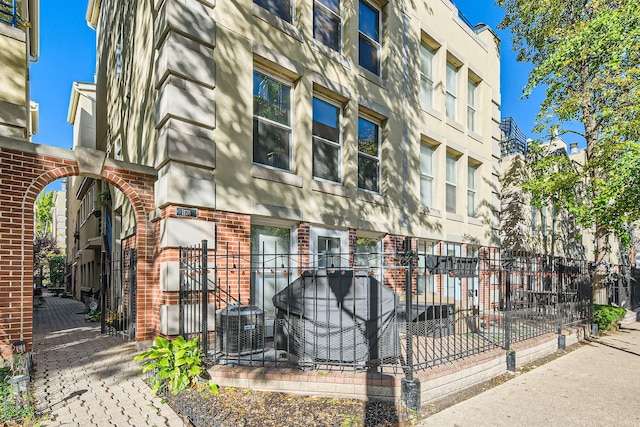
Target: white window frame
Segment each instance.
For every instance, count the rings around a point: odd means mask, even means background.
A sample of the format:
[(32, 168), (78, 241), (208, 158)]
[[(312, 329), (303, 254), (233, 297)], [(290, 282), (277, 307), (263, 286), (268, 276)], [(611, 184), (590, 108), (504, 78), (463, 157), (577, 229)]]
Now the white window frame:
[(286, 19), (286, 18), (281, 16), (274, 11), (275, 10), (270, 10), (267, 5), (259, 4), (259, 0), (253, 0), (253, 3), (260, 7), (264, 8), (264, 9), (278, 18), (281, 19), (286, 22), (293, 24), (294, 22), (294, 1), (296, 0), (278, 0), (281, 1), (285, 1), (289, 3), (289, 8), (290, 19)]
[[(449, 209), (450, 200), (449, 199), (449, 191), (445, 191), (445, 208), (447, 212), (452, 213), (457, 213), (457, 176), (458, 172), (457, 170), (458, 158), (455, 154), (447, 153), (446, 157), (445, 174), (446, 188), (453, 188), (454, 197), (452, 201), (454, 206), (453, 205), (453, 209)], [(450, 165), (453, 165), (453, 169), (452, 173), (449, 173), (449, 169)]]
[[(342, 48), (343, 22), (342, 18), (341, 13), (343, 9), (344, 0), (338, 0), (338, 13), (334, 12), (321, 1), (323, 0), (314, 0), (313, 21), (313, 32), (314, 40), (317, 40), (325, 46), (329, 48), (338, 52), (342, 52)], [(334, 49), (333, 47), (319, 41), (316, 37), (316, 23), (315, 25), (316, 9), (320, 8), (330, 15), (336, 17), (339, 23), (338, 26), (338, 32), (337, 49)]]
[[(382, 128), (381, 123), (377, 120), (373, 119), (372, 117), (360, 114), (358, 117), (358, 122), (361, 118), (366, 121), (375, 125), (377, 129), (377, 157), (370, 154), (360, 151), (360, 147), (358, 146), (358, 164), (360, 157), (365, 157), (373, 160), (377, 162), (377, 178), (376, 189), (374, 190), (362, 187), (360, 187), (360, 183), (358, 181), (358, 189), (362, 191), (367, 191), (375, 193), (380, 193), (381, 189), (381, 134)], [(358, 126), (358, 144), (359, 146), (359, 136), (360, 130)], [(358, 165), (358, 175), (360, 174), (359, 167)]]
[(467, 182), (468, 186), (467, 191), (467, 215), (470, 217), (477, 217), (477, 203), (476, 198), (477, 192), (476, 183), (477, 179), (478, 165), (469, 162), (467, 170)]
[[(313, 268), (319, 268), (321, 255), (320, 256), (318, 245), (318, 239), (319, 237), (340, 239), (340, 252), (339, 256), (343, 257), (347, 257), (349, 252), (349, 230), (340, 230), (311, 226), (309, 232), (309, 250), (313, 258), (311, 262)], [(348, 266), (348, 259), (341, 259), (340, 266)]]
[[(435, 179), (434, 172), (434, 160), (436, 148), (432, 145), (425, 142), (421, 142), (420, 168), (420, 202), (422, 206), (433, 207), (434, 205), (434, 196), (435, 190), (434, 183)], [(429, 194), (424, 194), (423, 189), (423, 182), (431, 188)], [(423, 161), (426, 158), (429, 163), (427, 168)], [(428, 150), (429, 154), (428, 157), (423, 150)]]
[[(364, 0), (358, 0), (358, 10), (360, 11), (360, 5), (364, 4), (372, 9), (376, 10), (378, 13), (378, 18), (377, 27), (380, 40), (375, 40), (365, 34), (358, 27), (359, 37), (359, 42), (361, 38), (367, 43), (373, 46), (377, 52), (378, 59), (377, 64), (376, 71), (370, 70), (364, 67), (363, 68), (370, 72), (371, 72), (378, 76), (381, 76), (382, 64), (382, 40), (383, 36), (382, 15), (382, 10), (379, 6), (374, 3)], [(358, 64), (362, 67), (360, 63), (360, 58), (358, 58)], [(360, 12), (357, 14), (360, 15)]]
[(446, 68), (446, 76), (445, 85), (446, 93), (445, 110), (446, 118), (455, 121), (457, 120), (458, 99), (458, 76), (460, 67), (449, 61), (447, 61)]
[[(343, 107), (341, 104), (325, 96), (315, 93), (313, 97), (338, 109), (338, 121), (337, 125), (338, 137), (338, 141), (332, 141), (321, 137), (314, 134), (312, 128), (312, 156), (315, 154), (314, 148), (316, 141), (336, 147), (338, 150), (338, 178), (336, 182), (332, 180), (316, 176), (313, 171), (313, 168), (315, 161), (312, 157), (312, 173), (314, 179), (326, 180), (330, 182), (334, 182), (341, 183), (343, 175), (342, 174), (343, 169), (342, 158), (343, 152), (342, 137)], [(312, 123), (313, 121), (313, 111), (312, 112)], [(313, 109), (313, 103), (311, 108)]]
[[(288, 145), (288, 155), (289, 161), (285, 168), (283, 168), (265, 163), (257, 162), (255, 158), (253, 159), (253, 163), (267, 167), (273, 167), (280, 170), (292, 171), (294, 162), (293, 155), (293, 129), (294, 107), (293, 103), (294, 95), (294, 85), (291, 81), (260, 67), (254, 67), (253, 73), (258, 73), (270, 79), (289, 87), (289, 125), (284, 124), (255, 114), (255, 109), (253, 112), (253, 119), (284, 130), (288, 131), (289, 136)], [(252, 149), (255, 150), (255, 143), (256, 145), (255, 135), (252, 136)]]
[(478, 93), (479, 83), (473, 80), (474, 79), (469, 79), (468, 82), (467, 110), (467, 124), (468, 130), (473, 132), (477, 132), (477, 99)]
[[(420, 101), (423, 108), (434, 108), (434, 70), (436, 50), (423, 41), (422, 40), (420, 51)], [(425, 63), (429, 62), (429, 68), (427, 71)]]

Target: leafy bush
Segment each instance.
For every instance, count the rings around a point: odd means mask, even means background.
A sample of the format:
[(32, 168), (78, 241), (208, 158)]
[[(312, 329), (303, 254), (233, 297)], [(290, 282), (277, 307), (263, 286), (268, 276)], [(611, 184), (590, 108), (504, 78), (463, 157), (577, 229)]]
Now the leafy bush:
[(101, 313), (99, 310), (92, 310), (86, 315), (85, 316), (85, 320), (88, 321), (95, 322), (100, 321)]
[(620, 321), (624, 318), (627, 312), (624, 308), (607, 305), (594, 304), (593, 313), (594, 322), (598, 324), (598, 330), (599, 332), (611, 330), (618, 325)]
[(161, 386), (167, 385), (170, 392), (174, 395), (185, 389), (196, 380), (202, 369), (201, 352), (197, 345), (197, 337), (192, 340), (186, 341), (183, 337), (179, 336), (171, 341), (157, 336), (154, 347), (134, 357), (134, 361), (144, 360), (142, 364), (144, 373), (152, 371), (150, 381), (152, 385), (152, 393), (156, 394)]
[[(33, 418), (35, 414), (34, 408), (30, 402), (22, 402), (26, 405), (21, 405), (14, 401), (13, 391), (12, 387), (7, 381), (14, 373), (9, 367), (2, 367), (0, 370), (0, 424), (5, 425), (12, 425), (18, 421), (15, 420), (28, 420)], [(12, 421), (12, 423), (7, 422)]]

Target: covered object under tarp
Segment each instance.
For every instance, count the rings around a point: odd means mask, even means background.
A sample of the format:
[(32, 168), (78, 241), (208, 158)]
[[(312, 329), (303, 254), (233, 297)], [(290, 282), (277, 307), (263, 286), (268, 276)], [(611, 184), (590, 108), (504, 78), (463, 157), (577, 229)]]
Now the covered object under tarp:
[(276, 328), (276, 344), (278, 349), (287, 351), (305, 361), (325, 361), (351, 363), (365, 363), (371, 360), (385, 360), (398, 358), (400, 354), (399, 334), (395, 317), (398, 296), (372, 276), (366, 274), (356, 275), (353, 270), (340, 270), (333, 272), (318, 271), (305, 273), (272, 298), (277, 314)]

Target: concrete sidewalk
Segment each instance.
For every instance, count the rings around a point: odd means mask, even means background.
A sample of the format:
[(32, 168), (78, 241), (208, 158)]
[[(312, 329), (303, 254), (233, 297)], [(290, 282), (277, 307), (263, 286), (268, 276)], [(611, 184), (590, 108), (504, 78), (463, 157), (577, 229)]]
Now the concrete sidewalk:
[(75, 300), (48, 296), (44, 306), (34, 309), (34, 343), (35, 381), (34, 385), (37, 411), (48, 419), (40, 425), (48, 426), (183, 426), (183, 422), (167, 404), (162, 403), (161, 399), (151, 395), (150, 389), (139, 376), (141, 371), (139, 363), (131, 361), (136, 354), (135, 343), (125, 341), (118, 337), (101, 335), (99, 323), (87, 323), (84, 319), (85, 305)]
[(498, 426), (640, 426), (640, 323), (632, 322), (613, 335), (601, 337), (566, 355), (528, 372), (517, 375), (509, 381), (447, 409), (424, 420), (419, 426), (457, 426), (461, 427)]

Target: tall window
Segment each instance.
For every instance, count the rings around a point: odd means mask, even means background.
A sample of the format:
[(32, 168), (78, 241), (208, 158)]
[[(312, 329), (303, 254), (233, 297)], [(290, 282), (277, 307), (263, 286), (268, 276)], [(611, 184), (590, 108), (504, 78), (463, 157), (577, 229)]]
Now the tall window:
[(468, 131), (476, 131), (477, 99), (477, 92), (478, 84), (472, 80), (468, 80), (468, 90), (467, 121)]
[(456, 212), (457, 184), (457, 158), (451, 154), (447, 154), (446, 159), (446, 211), (452, 213)]
[(313, 99), (313, 176), (315, 177), (337, 182), (341, 181), (341, 159), (340, 126), (340, 108), (325, 101), (315, 97)]
[(292, 22), (292, 4), (291, 0), (254, 0), (254, 3), (260, 6), (282, 19), (288, 22)]
[(314, 38), (325, 45), (336, 51), (340, 51), (341, 31), (341, 19), (340, 0), (315, 0), (314, 4), (313, 19)]
[(531, 208), (531, 229), (534, 233), (538, 231), (538, 217), (537, 219), (538, 214), (538, 210), (536, 206), (532, 205)]
[(283, 82), (268, 76), (258, 71), (254, 71), (254, 82), (253, 87), (254, 109), (253, 150), (253, 162), (287, 170), (291, 170), (291, 87)]
[(381, 73), (380, 61), (381, 53), (381, 30), (380, 11), (365, 1), (361, 0), (359, 2), (359, 65), (377, 75)]
[(378, 267), (380, 263), (381, 252), (380, 248), (381, 244), (380, 240), (374, 238), (358, 237), (356, 239), (356, 243), (355, 264), (357, 267), (372, 268)]
[(468, 164), (468, 173), (467, 202), (467, 212), (468, 216), (472, 217), (476, 217), (477, 213), (476, 204), (476, 179), (477, 165)]
[(420, 68), (420, 99), (422, 107), (433, 107), (434, 102), (433, 95), (434, 89), (433, 66), (435, 55), (435, 51), (424, 43), (421, 43), (421, 55), (420, 59), (421, 63)]
[(433, 242), (425, 241), (418, 241), (418, 262), (417, 266), (418, 270), (417, 277), (417, 290), (418, 294), (433, 293), (435, 292), (435, 288), (434, 275), (428, 270), (426, 261), (429, 256), (434, 254), (434, 248), (435, 244)]
[(453, 64), (447, 61), (446, 74), (446, 99), (445, 104), (446, 116), (448, 119), (457, 120), (457, 107), (458, 87), (457, 78), (458, 68)]
[(427, 144), (423, 143), (421, 144), (420, 163), (420, 201), (423, 206), (433, 207), (433, 200), (434, 196), (433, 185), (434, 178), (433, 169), (434, 156), (435, 148)]
[(379, 192), (380, 157), (379, 136), (379, 125), (361, 117), (358, 120), (358, 188), (376, 192)]

